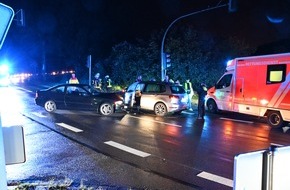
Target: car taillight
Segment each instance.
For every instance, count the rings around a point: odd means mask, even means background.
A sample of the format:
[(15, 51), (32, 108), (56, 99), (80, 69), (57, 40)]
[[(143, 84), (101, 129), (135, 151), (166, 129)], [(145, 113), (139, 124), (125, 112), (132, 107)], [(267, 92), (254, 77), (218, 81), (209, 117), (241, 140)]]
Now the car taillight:
[(176, 103), (175, 102), (177, 103), (179, 99), (179, 96), (175, 95), (169, 95), (169, 97), (172, 103)]

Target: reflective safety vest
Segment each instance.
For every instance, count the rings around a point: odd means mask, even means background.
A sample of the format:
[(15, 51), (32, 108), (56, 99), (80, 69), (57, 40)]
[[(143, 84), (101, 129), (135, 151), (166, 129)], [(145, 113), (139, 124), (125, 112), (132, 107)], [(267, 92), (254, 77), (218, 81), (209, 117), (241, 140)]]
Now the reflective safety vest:
[(69, 83), (72, 84), (79, 84), (79, 82), (77, 78), (70, 78)]
[(108, 79), (107, 82), (107, 86), (108, 88), (112, 87), (111, 84), (111, 79)]
[(192, 90), (192, 83), (190, 82), (185, 82), (185, 90), (191, 92)]
[(102, 84), (102, 80), (101, 79), (97, 79), (93, 81), (94, 87), (96, 88), (101, 89)]

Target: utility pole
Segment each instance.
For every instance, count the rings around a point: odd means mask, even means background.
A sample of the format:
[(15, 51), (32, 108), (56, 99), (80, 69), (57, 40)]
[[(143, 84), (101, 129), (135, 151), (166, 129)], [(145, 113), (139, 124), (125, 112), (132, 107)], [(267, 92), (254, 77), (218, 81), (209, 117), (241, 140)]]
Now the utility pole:
[(91, 55), (88, 55), (87, 60), (87, 66), (89, 69), (89, 83), (87, 84), (91, 85), (91, 80), (92, 82), (91, 75), (92, 72), (91, 69), (92, 71), (91, 66)]
[(228, 6), (230, 4), (221, 4), (223, 5), (218, 5), (214, 7), (208, 8), (201, 10), (197, 11), (181, 16), (177, 18), (173, 21), (170, 24), (165, 31), (165, 32), (162, 39), (161, 48), (161, 80), (163, 81), (165, 77), (166, 73), (166, 61), (164, 57), (164, 44), (166, 36), (169, 30), (172, 26), (174, 24), (178, 21), (184, 18), (201, 13), (213, 10), (224, 7)]

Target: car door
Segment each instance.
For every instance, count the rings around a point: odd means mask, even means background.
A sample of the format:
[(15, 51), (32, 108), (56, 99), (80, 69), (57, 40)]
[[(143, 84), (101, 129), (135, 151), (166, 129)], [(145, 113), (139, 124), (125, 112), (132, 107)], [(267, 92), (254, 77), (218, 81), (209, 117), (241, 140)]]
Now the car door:
[(149, 83), (143, 88), (142, 93), (141, 100), (141, 104), (140, 104), (142, 109), (153, 110), (155, 105), (158, 100), (160, 92), (160, 84), (150, 83)]
[(92, 104), (93, 98), (90, 93), (83, 88), (78, 86), (76, 86), (70, 85), (72, 86), (67, 86), (66, 90), (65, 101), (65, 102), (67, 109), (78, 109), (87, 110), (92, 109)]
[(52, 100), (56, 103), (57, 107), (61, 109), (65, 107), (65, 103), (64, 99), (65, 95), (65, 88), (64, 86), (60, 86), (56, 88), (52, 88), (51, 90), (47, 90), (46, 93), (44, 93), (42, 98), (44, 102), (43, 103), (48, 100)]
[(136, 86), (140, 83), (136, 82), (132, 84), (131, 84), (126, 91), (124, 97), (124, 103), (129, 107), (133, 107), (133, 106), (135, 99), (134, 100), (135, 94), (135, 92)]

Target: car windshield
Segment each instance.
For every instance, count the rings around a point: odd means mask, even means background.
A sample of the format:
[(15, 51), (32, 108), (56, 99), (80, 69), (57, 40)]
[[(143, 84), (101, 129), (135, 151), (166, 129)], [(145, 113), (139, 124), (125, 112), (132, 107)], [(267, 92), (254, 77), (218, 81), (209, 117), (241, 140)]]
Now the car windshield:
[(173, 94), (181, 94), (185, 93), (185, 91), (183, 87), (181, 86), (170, 86), (171, 90)]

